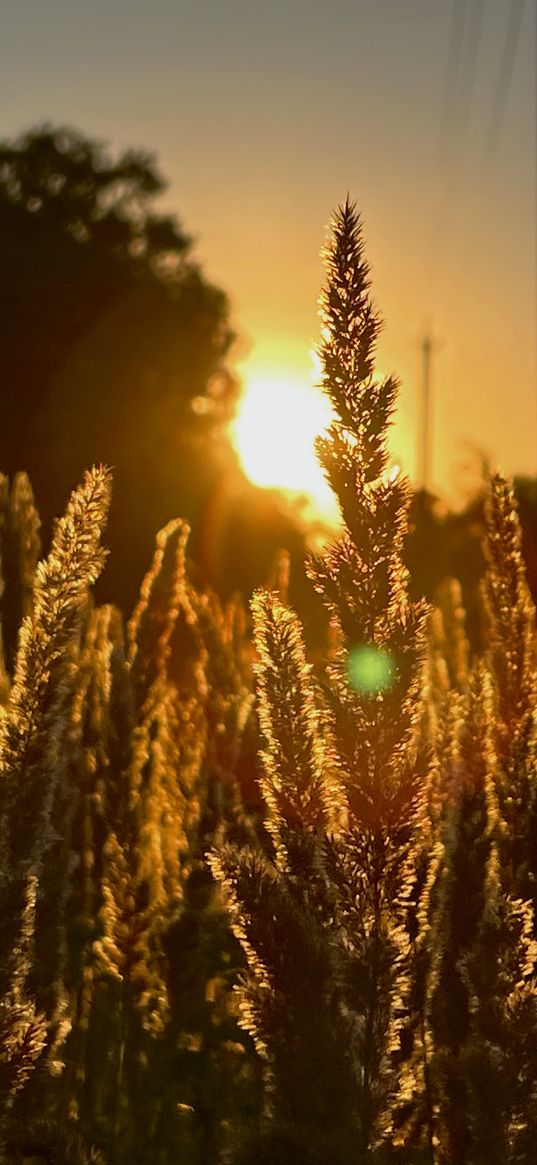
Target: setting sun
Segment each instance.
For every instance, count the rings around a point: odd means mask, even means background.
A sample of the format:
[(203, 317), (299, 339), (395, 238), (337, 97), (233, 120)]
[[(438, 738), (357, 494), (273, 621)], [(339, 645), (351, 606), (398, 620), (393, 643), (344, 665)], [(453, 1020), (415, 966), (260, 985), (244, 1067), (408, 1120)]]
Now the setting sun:
[(304, 499), (304, 517), (309, 521), (333, 526), (338, 524), (337, 503), (325, 479), (315, 453), (315, 439), (327, 429), (331, 418), (330, 405), (319, 389), (299, 378), (278, 373), (257, 373), (248, 378), (238, 407), (238, 413), (231, 425), (231, 436), (245, 473), (253, 483), (261, 487), (278, 489), (292, 499)]

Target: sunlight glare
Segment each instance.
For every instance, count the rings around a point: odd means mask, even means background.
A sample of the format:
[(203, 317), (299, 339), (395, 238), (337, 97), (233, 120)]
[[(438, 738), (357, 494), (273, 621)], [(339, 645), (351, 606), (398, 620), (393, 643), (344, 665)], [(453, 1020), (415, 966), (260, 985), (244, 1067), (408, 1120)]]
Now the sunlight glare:
[(279, 374), (257, 373), (248, 379), (238, 406), (238, 413), (231, 425), (231, 436), (245, 473), (256, 486), (280, 490), (291, 499), (305, 498), (304, 517), (311, 522), (320, 522), (332, 527), (338, 524), (339, 518), (337, 503), (326, 481), (315, 452), (315, 438), (327, 429), (332, 415), (329, 402), (319, 389), (298, 378)]

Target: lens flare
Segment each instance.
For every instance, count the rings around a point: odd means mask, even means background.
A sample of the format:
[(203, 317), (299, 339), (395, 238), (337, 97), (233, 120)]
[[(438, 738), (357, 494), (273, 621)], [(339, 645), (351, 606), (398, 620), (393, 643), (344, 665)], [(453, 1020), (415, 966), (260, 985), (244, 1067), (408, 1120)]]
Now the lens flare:
[(376, 647), (372, 645), (362, 645), (350, 650), (348, 661), (348, 676), (351, 686), (357, 691), (364, 694), (374, 694), (389, 690), (393, 683), (395, 671), (395, 666), (393, 658), (388, 651)]

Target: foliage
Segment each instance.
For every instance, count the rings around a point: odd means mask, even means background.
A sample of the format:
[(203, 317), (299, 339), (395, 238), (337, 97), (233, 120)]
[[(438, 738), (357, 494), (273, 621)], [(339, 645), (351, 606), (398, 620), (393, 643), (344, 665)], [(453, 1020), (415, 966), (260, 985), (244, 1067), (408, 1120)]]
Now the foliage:
[(311, 661), (303, 626), (289, 604), (289, 559), (279, 555), (269, 584), (252, 599), (253, 638), (240, 600), (225, 606), (193, 577), (188, 557), (189, 528), (178, 518), (162, 528), (133, 613), (126, 624), (116, 607), (95, 605), (88, 592), (104, 562), (100, 541), (111, 489), (107, 470), (92, 469), (57, 523), (49, 557), (37, 565), (39, 523), (27, 477), (0, 481), (4, 632), (0, 726), (0, 1083), (1, 1159), (88, 1164), (289, 1165), (532, 1165), (537, 1134), (537, 853), (535, 612), (522, 565), (522, 537), (510, 483), (493, 474), (487, 493), (481, 654), (467, 638), (460, 584), (446, 582), (435, 610), (412, 600), (403, 556), (410, 497), (407, 483), (388, 469), (387, 431), (397, 385), (374, 375), (374, 353), (379, 323), (371, 303), (360, 221), (348, 202), (333, 220), (323, 301), (323, 382), (336, 418), (318, 452), (342, 508), (343, 533), (307, 570), (331, 620), (327, 657)]
[[(94, 469), (74, 496), (57, 526), (49, 558), (38, 565), (0, 728), (2, 768), (2, 1023), (0, 1051), (6, 1144), (12, 1153), (30, 1151), (23, 1145), (51, 1145), (64, 1133), (77, 1161), (99, 1146), (114, 1162), (171, 1160), (183, 1153), (201, 1164), (223, 1149), (234, 1107), (250, 1105), (255, 1120), (256, 1082), (247, 1043), (239, 1032), (227, 988), (237, 965), (238, 951), (226, 929), (217, 894), (202, 859), (205, 849), (227, 833), (252, 835), (232, 765), (251, 709), (239, 622), (232, 609), (222, 611), (215, 596), (195, 589), (188, 578), (185, 555), (189, 527), (176, 520), (158, 535), (155, 557), (126, 633), (120, 613), (110, 606), (92, 607), (87, 593), (104, 561), (98, 542), (108, 503), (108, 472)], [(24, 564), (35, 512), (27, 506), (18, 543), (20, 563)]]
[[(386, 431), (396, 388), (394, 379), (375, 380), (373, 364), (378, 321), (370, 303), (359, 221), (348, 203), (336, 218), (328, 261), (328, 281), (322, 302), (324, 385), (337, 416), (320, 448), (321, 459), (340, 504), (345, 529), (339, 541), (309, 567), (311, 575), (330, 612), (335, 647), (322, 690), (311, 689), (296, 619), (274, 600), (257, 598), (260, 718), (265, 740), (263, 789), (274, 852), (260, 869), (251, 855), (228, 851), (213, 858), (213, 866), (227, 887), (237, 933), (242, 939), (250, 966), (250, 984), (246, 991), (246, 1019), (267, 1059), (271, 1099), (266, 1112), (268, 1135), (279, 1134), (281, 1160), (312, 1139), (336, 1162), (364, 1158), (379, 1140), (393, 1082), (389, 1056), (393, 1036), (402, 941), (398, 904), (406, 888), (412, 829), (420, 807), (420, 790), (415, 759), (425, 609), (410, 603), (401, 553), (408, 489), (403, 481), (386, 477)], [(298, 1098), (299, 1081), (314, 1063), (316, 1085)], [(389, 665), (366, 676), (363, 661), (372, 657)]]
[[(194, 259), (192, 241), (173, 216), (160, 213), (155, 203), (165, 186), (151, 155), (131, 150), (113, 158), (103, 144), (62, 126), (43, 126), (0, 144), (0, 242), (3, 260), (0, 281), (2, 340), (0, 352), (0, 393), (5, 404), (0, 442), (0, 463), (5, 473), (28, 470), (38, 496), (46, 533), (72, 483), (88, 464), (100, 461), (115, 465), (115, 484), (109, 527), (117, 553), (109, 567), (109, 592), (130, 604), (150, 549), (155, 530), (170, 518), (170, 497), (190, 519), (196, 518), (220, 471), (213, 435), (230, 415), (237, 387), (223, 364), (232, 339), (226, 295), (207, 281)], [(142, 510), (133, 504), (142, 477), (145, 481), (145, 504)]]
[(319, 452), (344, 517), (343, 535), (309, 571), (330, 612), (333, 647), (321, 685), (312, 685), (296, 617), (269, 594), (255, 598), (260, 721), (264, 739), (262, 787), (270, 842), (265, 855), (229, 847), (213, 854), (212, 867), (226, 889), (232, 923), (248, 960), (248, 976), (241, 991), (243, 1019), (265, 1061), (265, 1106), (260, 1159), (352, 1162), (403, 1160), (454, 1163), (529, 1161), (535, 1131), (533, 1038), (522, 1036), (521, 1018), (533, 1034), (537, 1019), (533, 908), (514, 877), (515, 858), (523, 840), (525, 884), (534, 868), (532, 845), (534, 676), (532, 606), (523, 582), (517, 521), (507, 483), (493, 477), (489, 509), (487, 599), (490, 628), (486, 659), (470, 663), (457, 590), (452, 584), (432, 625), (428, 662), (423, 661), (425, 608), (410, 602), (402, 556), (408, 493), (405, 482), (386, 474), (386, 430), (397, 389), (392, 377), (380, 382), (374, 375), (374, 346), (379, 324), (369, 298), (359, 221), (348, 203), (336, 215), (327, 259), (328, 279), (322, 302), (324, 385), (337, 416)]
[[(447, 580), (456, 580), (459, 586), (466, 615), (467, 632), (474, 651), (484, 652), (487, 634), (481, 597), (481, 590), (487, 566), (484, 542), (487, 530), (486, 508), (489, 491), (489, 471), (459, 511), (446, 508), (446, 502), (422, 491), (416, 492), (412, 498), (409, 515), (409, 532), (404, 552), (411, 579), (411, 591), (414, 596), (425, 596), (436, 604), (442, 604), (442, 592)], [(520, 526), (520, 543), (527, 582), (533, 601), (537, 601), (537, 482), (531, 478), (515, 477), (512, 486)]]

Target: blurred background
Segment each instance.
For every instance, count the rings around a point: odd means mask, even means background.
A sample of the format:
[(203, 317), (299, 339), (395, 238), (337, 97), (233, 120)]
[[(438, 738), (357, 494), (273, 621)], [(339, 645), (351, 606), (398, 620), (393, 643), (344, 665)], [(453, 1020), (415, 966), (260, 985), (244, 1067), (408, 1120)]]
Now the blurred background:
[(416, 588), (433, 594), (441, 577), (458, 572), (471, 590), (479, 576), (483, 478), (490, 465), (517, 475), (533, 587), (537, 501), (536, 240), (536, 5), (530, 0), (272, 0), (271, 5), (244, 0), (64, 0), (3, 0), (0, 54), (0, 401), (0, 463), (4, 472), (29, 471), (42, 513), (45, 536), (86, 464), (104, 459), (115, 467), (115, 492), (109, 537), (112, 553), (102, 584), (104, 596), (131, 606), (158, 526), (179, 513), (190, 520), (199, 574), (225, 594), (265, 582), (278, 547), (287, 546), (295, 563), (337, 527), (337, 512), (314, 461), (314, 439), (330, 418), (316, 386), (317, 300), (323, 277), (320, 254), (331, 209), (350, 192), (362, 215), (375, 301), (386, 323), (378, 350), (378, 373), (397, 371), (403, 385), (392, 440), (393, 459), (416, 485), (409, 559)]

